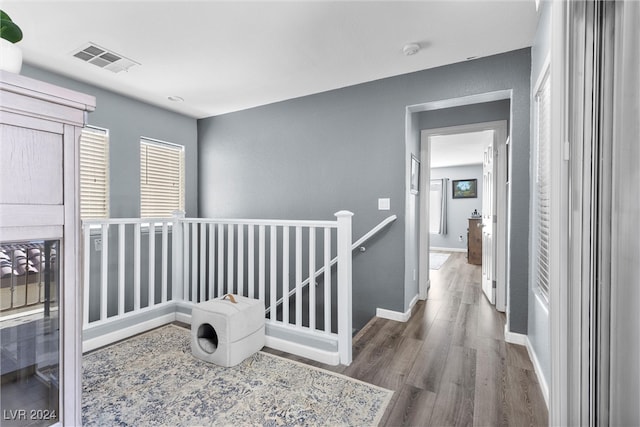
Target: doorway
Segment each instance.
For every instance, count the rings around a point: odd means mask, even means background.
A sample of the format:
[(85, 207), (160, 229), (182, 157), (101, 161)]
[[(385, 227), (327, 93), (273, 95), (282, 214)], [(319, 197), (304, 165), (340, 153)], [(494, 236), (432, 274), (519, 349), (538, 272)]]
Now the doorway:
[[(445, 224), (444, 232), (431, 234), (434, 222), (432, 218), (443, 211), (439, 205), (436, 210), (431, 205), (428, 193), (420, 201), (419, 249), (420, 267), (420, 296), (426, 297), (429, 284), (429, 251), (433, 249), (467, 252), (471, 249), (467, 244), (468, 233), (467, 228), (473, 225), (482, 228), (482, 262), (483, 291), (489, 301), (500, 311), (506, 311), (507, 299), (507, 203), (508, 187), (507, 176), (508, 158), (507, 121), (490, 122), (425, 130), (421, 131), (420, 155), (424, 170), (421, 179), (421, 188), (429, 189), (432, 177), (447, 180), (441, 185), (446, 185), (445, 197), (452, 205), (445, 210), (450, 224)], [(456, 185), (471, 186), (476, 191), (456, 193)], [(467, 221), (477, 215), (478, 221)]]

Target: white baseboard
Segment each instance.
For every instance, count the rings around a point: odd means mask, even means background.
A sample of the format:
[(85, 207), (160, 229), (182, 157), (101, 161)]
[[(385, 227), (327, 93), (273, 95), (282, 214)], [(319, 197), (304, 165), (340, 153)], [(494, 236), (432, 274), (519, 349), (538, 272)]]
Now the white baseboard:
[(549, 410), (549, 390), (547, 380), (542, 371), (542, 369), (536, 353), (527, 335), (507, 331), (505, 326), (505, 341), (509, 343), (521, 345), (526, 347), (529, 357), (534, 367), (534, 371), (538, 380), (547, 408)]
[(543, 375), (541, 366), (536, 353), (528, 337), (527, 337), (526, 341), (527, 341), (526, 347), (530, 358), (534, 366), (534, 370), (538, 379), (539, 384), (544, 398), (547, 406), (547, 410), (549, 410), (549, 391), (547, 381), (544, 375)]
[(418, 301), (419, 300), (419, 296), (417, 293), (412, 299), (409, 305), (408, 310), (410, 312)]
[(430, 280), (427, 280), (426, 287), (425, 285), (424, 290), (422, 290), (419, 296), (419, 299), (422, 300), (426, 300), (428, 296), (428, 292), (430, 288)]
[(401, 322), (406, 322), (410, 319), (413, 306), (416, 304), (419, 298), (419, 295), (415, 295), (411, 301), (408, 310), (404, 312), (400, 312), (379, 308), (376, 309), (376, 316), (378, 317)]
[(511, 332), (507, 330), (507, 326), (505, 324), (505, 329), (504, 333), (506, 342), (514, 344), (526, 346), (528, 341), (527, 336), (523, 334)]
[(83, 341), (82, 349), (83, 353), (102, 347), (158, 327), (171, 323), (177, 319), (175, 313), (170, 313), (159, 317), (128, 327), (116, 331), (111, 333), (105, 334), (95, 338)]
[(184, 323), (191, 325), (191, 315), (189, 314), (178, 312), (176, 312), (175, 315), (176, 319), (174, 320)]
[(465, 253), (467, 252), (467, 248), (456, 248), (436, 247), (430, 247), (430, 250), (436, 251), (451, 252), (461, 252)]
[(340, 360), (338, 352), (331, 352), (317, 349), (282, 339), (267, 335), (265, 338), (265, 345), (271, 348), (310, 359), (329, 365), (335, 366), (339, 364)]

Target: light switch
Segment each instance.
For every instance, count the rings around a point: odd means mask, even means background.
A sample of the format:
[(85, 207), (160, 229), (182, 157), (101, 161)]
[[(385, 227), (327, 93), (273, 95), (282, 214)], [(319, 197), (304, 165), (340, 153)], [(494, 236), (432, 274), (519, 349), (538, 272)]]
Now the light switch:
[(379, 198), (378, 201), (378, 209), (381, 210), (390, 210), (390, 199), (388, 198)]

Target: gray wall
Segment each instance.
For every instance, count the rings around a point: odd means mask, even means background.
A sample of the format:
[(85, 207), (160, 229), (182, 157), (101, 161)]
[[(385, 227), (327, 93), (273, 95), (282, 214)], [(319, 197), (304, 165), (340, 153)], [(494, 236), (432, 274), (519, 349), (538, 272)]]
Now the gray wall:
[[(529, 290), (529, 300), (528, 337), (539, 364), (546, 383), (550, 386), (551, 374), (550, 327), (548, 306), (537, 297), (532, 286)], [(540, 17), (532, 50), (532, 57), (531, 88), (533, 97), (534, 86), (544, 71), (544, 66), (551, 49), (551, 3), (544, 1), (541, 5)], [(531, 117), (532, 128), (531, 149), (533, 154), (535, 147), (533, 137), (534, 133), (533, 129), (534, 123), (532, 110)], [(531, 168), (535, 164), (532, 155)], [(533, 213), (533, 198), (532, 198), (531, 211)]]
[(88, 123), (94, 126), (110, 129), (110, 217), (115, 218), (140, 217), (140, 164), (139, 141), (141, 136), (167, 141), (185, 146), (185, 207), (187, 216), (197, 217), (198, 174), (197, 149), (197, 130), (196, 119), (191, 118), (166, 110), (90, 85), (70, 79), (24, 63), (21, 74), (33, 78), (92, 95), (96, 97), (96, 110), (89, 114)]
[[(447, 191), (447, 235), (433, 234), (430, 235), (430, 247), (467, 249), (467, 237), (468, 219), (475, 208), (480, 213), (482, 209), (482, 189), (483, 169), (482, 165), (465, 165), (431, 169), (431, 179), (449, 178), (446, 191)], [(478, 197), (467, 199), (452, 199), (452, 181), (457, 179), (477, 179), (477, 183)], [(463, 240), (458, 240), (458, 236), (462, 236)]]
[[(24, 64), (20, 74), (91, 95), (96, 97), (96, 110), (88, 115), (88, 121), (90, 125), (109, 129), (110, 137), (110, 218), (138, 218), (140, 214), (140, 164), (139, 139), (143, 136), (171, 142), (185, 146), (185, 200), (186, 216), (197, 217), (198, 164), (197, 159), (197, 125), (195, 119), (172, 112), (99, 88), (58, 75), (45, 70)], [(90, 319), (96, 319), (99, 315), (100, 258), (101, 252), (95, 250), (95, 240), (97, 236), (92, 232), (90, 261)], [(113, 229), (109, 231), (111, 237), (109, 258), (108, 315), (117, 314), (117, 231)], [(148, 247), (148, 233), (143, 231), (142, 238), (141, 267), (142, 305), (146, 306), (147, 301), (148, 261), (146, 248)], [(133, 280), (133, 235), (128, 227), (126, 251), (128, 255), (125, 269), (127, 280)], [(131, 286), (126, 292), (126, 311), (133, 308), (133, 290)], [(160, 296), (161, 289), (160, 273), (158, 269), (155, 276), (156, 298)], [(160, 234), (156, 238), (156, 254), (160, 254)]]
[[(516, 331), (527, 331), (528, 198), (530, 59), (529, 48), (507, 53), (381, 80), (210, 118), (198, 120), (199, 159), (199, 212), (201, 216), (319, 219), (330, 219), (337, 210), (346, 209), (354, 212), (354, 239), (361, 236), (389, 214), (397, 214), (399, 219), (367, 246), (367, 252), (354, 256), (354, 325), (359, 328), (374, 315), (377, 307), (404, 312), (406, 292), (404, 287), (406, 159), (405, 130), (407, 106), (433, 101), (504, 90), (511, 90), (511, 109), (514, 173), (513, 182), (513, 232), (519, 245), (512, 249), (511, 304), (519, 314), (512, 324)], [(378, 197), (390, 197), (392, 211), (377, 211)]]
[(504, 120), (506, 120), (508, 132), (510, 131), (510, 100), (506, 99), (497, 101), (481, 103), (456, 107), (435, 110), (418, 113), (419, 127), (422, 130), (465, 125)]

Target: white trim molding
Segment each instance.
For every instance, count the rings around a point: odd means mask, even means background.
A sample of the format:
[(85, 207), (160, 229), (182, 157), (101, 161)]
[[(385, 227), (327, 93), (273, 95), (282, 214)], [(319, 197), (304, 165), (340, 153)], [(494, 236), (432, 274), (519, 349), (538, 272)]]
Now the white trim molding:
[(505, 325), (505, 341), (508, 343), (525, 346), (530, 359), (534, 368), (534, 372), (540, 386), (548, 410), (549, 408), (549, 389), (547, 379), (544, 375), (537, 355), (527, 335), (508, 331)]
[(507, 326), (505, 324), (505, 329), (504, 333), (505, 337), (505, 341), (508, 343), (526, 346), (528, 340), (527, 335), (511, 332), (507, 330)]
[(434, 251), (453, 252), (467, 253), (467, 248), (456, 248), (436, 247), (429, 247), (430, 251)]
[(99, 336), (95, 338), (84, 340), (82, 346), (82, 352), (85, 353), (108, 345), (118, 341), (126, 339), (133, 336), (170, 323), (176, 320), (176, 316), (175, 313), (170, 313), (120, 329), (116, 331)]
[(396, 311), (379, 308), (376, 309), (376, 316), (378, 317), (401, 322), (406, 322), (410, 319), (412, 312), (413, 308), (419, 299), (419, 295), (415, 295), (411, 301), (408, 308), (404, 313)]
[(539, 361), (536, 353), (527, 335), (526, 337), (526, 346), (529, 356), (534, 367), (534, 371), (538, 380), (545, 402), (547, 406), (547, 411), (549, 408), (549, 389), (548, 385), (547, 380), (542, 371), (542, 368)]
[(336, 366), (340, 364), (340, 356), (338, 352), (333, 352), (314, 348), (272, 336), (266, 335), (265, 338), (265, 346), (278, 350), (286, 352), (317, 361), (329, 365)]

